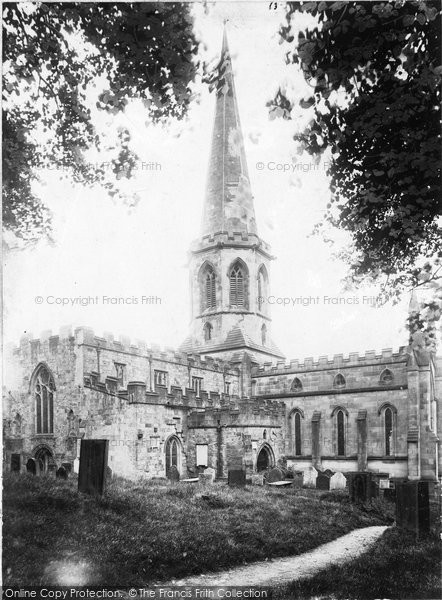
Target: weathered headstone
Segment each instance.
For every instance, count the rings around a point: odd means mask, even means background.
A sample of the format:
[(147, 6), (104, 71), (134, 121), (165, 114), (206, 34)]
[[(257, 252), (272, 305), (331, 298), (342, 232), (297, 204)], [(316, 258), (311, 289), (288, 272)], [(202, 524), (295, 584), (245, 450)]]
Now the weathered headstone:
[(12, 453), (11, 456), (11, 472), (20, 472), (21, 468), (21, 455), (17, 453)]
[(423, 481), (409, 481), (396, 483), (396, 522), (399, 527), (413, 531), (417, 533), (428, 533), (430, 530), (430, 513), (429, 490), (429, 482)]
[(309, 467), (303, 471), (304, 477), (304, 485), (307, 487), (316, 487), (316, 481), (318, 474), (318, 472), (315, 467), (311, 466)]
[(81, 439), (80, 459), (78, 485), (78, 491), (85, 493), (102, 495), (105, 489), (106, 483), (106, 471), (108, 455), (108, 450), (109, 440), (99, 439), (87, 440)]
[(284, 475), (283, 470), (277, 467), (274, 467), (267, 473), (266, 478), (267, 483), (272, 483), (284, 480)]
[(68, 475), (65, 468), (62, 466), (61, 466), (57, 469), (56, 474), (56, 478), (66, 480), (68, 477)]
[(372, 479), (372, 473), (366, 472), (356, 472), (350, 474), (348, 481), (349, 487), (349, 494), (352, 502), (365, 502), (370, 500), (377, 495), (377, 488)]
[(264, 485), (264, 477), (262, 473), (253, 473), (251, 477), (251, 484), (254, 485), (260, 485), (260, 486)]
[(36, 462), (33, 458), (29, 458), (26, 464), (26, 469), (27, 473), (29, 473), (33, 475), (36, 475), (37, 469)]
[(213, 484), (213, 483), (215, 479), (215, 471), (214, 469), (209, 467), (204, 470), (204, 472), (199, 474), (199, 482), (203, 484), (209, 484), (209, 485)]
[(67, 474), (70, 475), (72, 471), (72, 463), (68, 462), (63, 462), (61, 465), (66, 471)]
[(347, 484), (347, 480), (345, 476), (340, 472), (335, 472), (330, 479), (330, 490), (334, 490), (345, 489)]
[(228, 470), (228, 485), (246, 486), (246, 474), (245, 470), (241, 469), (236, 469), (232, 470)]
[(296, 488), (302, 488), (304, 484), (304, 475), (303, 471), (294, 471), (293, 474), (293, 487)]
[(316, 482), (316, 488), (322, 490), (330, 490), (330, 480), (334, 473), (330, 470), (326, 470), (324, 471), (318, 471)]
[(174, 465), (173, 465), (169, 467), (167, 474), (167, 478), (171, 481), (176, 482), (180, 480), (180, 474), (176, 466)]

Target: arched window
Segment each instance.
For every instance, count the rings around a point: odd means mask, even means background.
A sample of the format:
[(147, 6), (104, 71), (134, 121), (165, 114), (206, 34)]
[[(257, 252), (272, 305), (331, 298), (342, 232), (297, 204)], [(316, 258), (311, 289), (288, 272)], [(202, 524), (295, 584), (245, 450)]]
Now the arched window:
[(385, 447), (385, 455), (390, 457), (393, 453), (393, 412), (391, 408), (387, 407), (384, 412), (384, 425)]
[(393, 383), (393, 378), (394, 380), (393, 373), (388, 369), (384, 369), (381, 374), (380, 377), (380, 383), (383, 385), (389, 385)]
[(268, 276), (267, 271), (264, 265), (262, 265), (258, 272), (258, 309), (261, 312), (266, 305), (266, 302), (268, 294)]
[(206, 322), (203, 329), (204, 329), (204, 340), (206, 341), (210, 341), (212, 338), (212, 330), (213, 328), (211, 324), (212, 323)]
[(244, 269), (242, 265), (237, 261), (233, 266), (230, 271), (229, 277), (230, 287), (230, 305), (240, 307), (246, 306), (246, 302), (245, 281), (246, 278)]
[(345, 456), (345, 415), (342, 410), (338, 410), (336, 414), (337, 443), (337, 456)]
[(299, 392), (302, 391), (303, 388), (302, 383), (299, 378), (295, 377), (291, 385), (291, 391), (295, 392)]
[(263, 324), (261, 330), (261, 342), (263, 346), (265, 346), (267, 342), (267, 328), (265, 324)]
[(343, 375), (339, 373), (335, 376), (333, 383), (333, 387), (336, 389), (341, 389), (346, 387), (346, 381)]
[(174, 479), (180, 472), (179, 464), (180, 460), (180, 445), (178, 440), (174, 435), (167, 440), (165, 448), (166, 460), (166, 477)]
[(36, 434), (49, 434), (53, 433), (53, 412), (55, 389), (54, 379), (48, 369), (43, 364), (38, 370), (35, 376), (34, 392), (35, 396), (36, 420)]
[(205, 268), (203, 282), (204, 288), (203, 309), (211, 309), (216, 308), (216, 279), (215, 272), (212, 266), (208, 265)]
[(289, 452), (290, 452), (297, 456), (302, 456), (302, 419), (305, 417), (301, 409), (296, 408), (291, 411), (289, 418)]

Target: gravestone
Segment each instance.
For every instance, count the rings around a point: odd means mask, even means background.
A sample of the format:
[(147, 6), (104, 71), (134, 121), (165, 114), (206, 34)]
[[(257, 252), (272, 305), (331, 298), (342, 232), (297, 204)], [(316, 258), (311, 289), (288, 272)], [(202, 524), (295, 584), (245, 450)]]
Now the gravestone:
[(180, 474), (176, 466), (172, 465), (173, 466), (170, 466), (167, 473), (167, 477), (170, 481), (174, 482), (178, 482), (180, 479)]
[(27, 473), (29, 473), (33, 475), (36, 475), (37, 469), (36, 465), (36, 461), (32, 458), (29, 458), (26, 464), (26, 469)]
[(79, 473), (79, 466), (80, 462), (78, 458), (75, 458), (73, 462), (73, 472), (77, 474)]
[(373, 474), (366, 472), (356, 472), (350, 474), (348, 481), (349, 483), (349, 493), (351, 501), (357, 503), (370, 501), (372, 498), (377, 496), (377, 488), (376, 484), (373, 480)]
[(11, 453), (11, 472), (20, 472), (21, 468), (21, 455), (17, 453), (13, 453), (12, 455)]
[(428, 533), (430, 530), (430, 513), (429, 490), (429, 482), (423, 481), (409, 481), (396, 483), (396, 522), (398, 527), (413, 531), (418, 534), (423, 533)]
[(335, 472), (330, 479), (330, 490), (333, 490), (346, 489), (347, 481), (346, 477), (340, 472)]
[(316, 488), (322, 490), (330, 490), (330, 480), (334, 473), (330, 470), (326, 470), (324, 471), (318, 471), (316, 482)]
[(240, 486), (245, 486), (246, 484), (246, 474), (245, 470), (241, 469), (233, 469), (228, 471), (228, 485), (233, 486), (233, 485)]
[(262, 473), (253, 473), (251, 477), (251, 484), (254, 485), (258, 485), (263, 486), (264, 484), (264, 477)]
[(102, 439), (95, 439), (89, 440), (81, 439), (79, 474), (78, 479), (78, 491), (85, 493), (102, 495), (106, 486), (106, 471), (108, 455), (108, 449), (109, 441)]
[(110, 482), (111, 481), (113, 476), (113, 472), (111, 468), (108, 465), (106, 468), (106, 477), (108, 482)]
[(303, 471), (294, 471), (293, 474), (293, 487), (296, 488), (302, 488), (304, 484), (304, 475)]
[(318, 472), (315, 467), (311, 466), (309, 467), (303, 471), (304, 477), (304, 485), (307, 487), (316, 487), (316, 482), (318, 474)]
[(269, 470), (265, 478), (267, 483), (272, 483), (284, 480), (284, 475), (283, 470), (277, 467), (273, 467), (270, 471)]
[(70, 475), (72, 471), (72, 463), (68, 462), (63, 462), (61, 465), (66, 471), (67, 474)]
[(66, 470), (62, 465), (56, 472), (56, 478), (66, 480), (68, 477), (68, 475)]
[(209, 484), (209, 485), (213, 484), (213, 483), (215, 479), (215, 471), (214, 469), (209, 467), (204, 470), (204, 472), (199, 474), (199, 482), (203, 484)]

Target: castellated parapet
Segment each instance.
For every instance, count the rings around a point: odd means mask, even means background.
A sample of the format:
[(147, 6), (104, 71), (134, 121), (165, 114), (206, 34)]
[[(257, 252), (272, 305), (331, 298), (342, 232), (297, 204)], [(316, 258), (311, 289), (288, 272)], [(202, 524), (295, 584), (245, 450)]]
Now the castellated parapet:
[(247, 248), (254, 247), (262, 252), (270, 258), (274, 258), (271, 254), (271, 247), (256, 234), (244, 231), (240, 232), (230, 231), (221, 231), (212, 234), (208, 234), (193, 242), (191, 248), (191, 252), (196, 253), (207, 249), (211, 247), (232, 247)]
[(316, 361), (311, 356), (302, 360), (294, 359), (288, 363), (284, 361), (272, 362), (266, 362), (259, 366), (252, 368), (252, 377), (258, 377), (303, 372), (345, 368), (349, 366), (366, 366), (370, 364), (387, 364), (407, 361), (409, 354), (409, 348), (406, 346), (402, 346), (395, 352), (390, 348), (377, 352), (373, 350), (367, 351), (363, 354), (357, 352), (349, 353), (345, 358), (343, 354), (336, 354), (332, 357), (324, 356), (320, 356)]

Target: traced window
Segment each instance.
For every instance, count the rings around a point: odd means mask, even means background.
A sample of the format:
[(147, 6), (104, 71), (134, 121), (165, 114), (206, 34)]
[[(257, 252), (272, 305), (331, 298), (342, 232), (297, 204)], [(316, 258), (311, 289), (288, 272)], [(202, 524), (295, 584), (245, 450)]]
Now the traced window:
[(380, 379), (380, 383), (384, 385), (388, 385), (392, 384), (394, 378), (393, 377), (393, 373), (388, 369), (384, 369), (381, 374)]
[(169, 478), (174, 478), (174, 473), (179, 473), (179, 469), (180, 447), (178, 439), (175, 437), (170, 437), (165, 445), (166, 463), (166, 476)]
[(267, 328), (265, 324), (263, 324), (261, 330), (261, 341), (263, 346), (265, 346), (267, 342)]
[(336, 375), (334, 379), (333, 386), (336, 389), (345, 388), (346, 386), (346, 381), (343, 375), (339, 373), (339, 374)]
[(386, 407), (384, 414), (384, 424), (385, 446), (385, 455), (390, 457), (393, 453), (393, 412), (390, 407)]
[(123, 387), (124, 387), (124, 381), (126, 365), (122, 363), (114, 362), (115, 367), (116, 371), (116, 376), (118, 380), (119, 385)]
[(206, 444), (197, 444), (196, 447), (196, 464), (199, 468), (199, 466), (206, 467), (208, 466), (208, 445)]
[(229, 278), (230, 284), (230, 306), (245, 306), (245, 273), (240, 263), (235, 263), (230, 272)]
[(156, 386), (160, 385), (161, 386), (166, 386), (167, 384), (167, 372), (159, 370), (154, 370), (154, 385)]
[(298, 392), (302, 391), (303, 388), (302, 383), (299, 378), (295, 377), (291, 385), (291, 391)]
[(54, 380), (48, 369), (42, 365), (38, 370), (35, 379), (35, 386), (34, 391), (35, 395), (36, 415), (36, 434), (53, 433), (53, 410), (55, 390), (55, 385)]
[(211, 324), (212, 323), (206, 322), (203, 329), (204, 331), (204, 340), (206, 341), (210, 341), (212, 338), (212, 332), (213, 328)]
[(338, 410), (336, 414), (337, 441), (337, 452), (338, 456), (345, 456), (345, 415), (342, 410)]
[(202, 386), (203, 378), (193, 376), (192, 379), (192, 389), (196, 392), (196, 396), (199, 397), (200, 397)]

